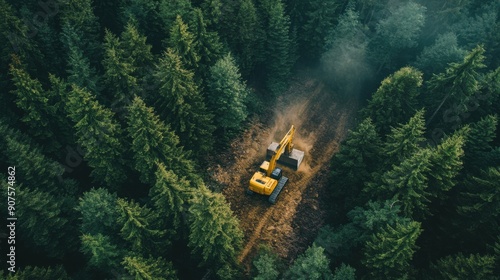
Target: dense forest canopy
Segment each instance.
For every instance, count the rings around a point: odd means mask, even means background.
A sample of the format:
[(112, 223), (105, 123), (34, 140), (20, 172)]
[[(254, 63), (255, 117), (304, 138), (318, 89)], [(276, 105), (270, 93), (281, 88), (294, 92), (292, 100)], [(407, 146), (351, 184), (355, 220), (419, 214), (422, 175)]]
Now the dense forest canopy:
[[(1, 217), (16, 216), (15, 265), (8, 265), (11, 242), (2, 238), (2, 279), (407, 279), (498, 279), (500, 272), (500, 131), (498, 124), (500, 109), (500, 2), (495, 0), (393, 0), (372, 1), (350, 0), (115, 0), (103, 1), (81, 0), (0, 0), (0, 129), (1, 200), (6, 202), (15, 196), (15, 214), (2, 202)], [(264, 245), (252, 257), (249, 271), (237, 260), (246, 240), (238, 218), (217, 184), (206, 171), (212, 155), (225, 149), (242, 133), (251, 119), (268, 118), (274, 103), (283, 98), (293, 76), (309, 70), (330, 89), (337, 100), (354, 100), (363, 105), (346, 137), (331, 160), (325, 194), (318, 199), (327, 205), (327, 217), (313, 242), (298, 255), (286, 260)], [(1, 237), (10, 235), (3, 226)], [(15, 176), (9, 173), (15, 165)]]

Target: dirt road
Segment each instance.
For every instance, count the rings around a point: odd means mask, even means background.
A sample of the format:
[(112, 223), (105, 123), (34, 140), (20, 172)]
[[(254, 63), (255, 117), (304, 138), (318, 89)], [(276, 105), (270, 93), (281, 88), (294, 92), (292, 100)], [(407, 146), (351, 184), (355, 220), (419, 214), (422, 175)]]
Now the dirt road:
[[(319, 195), (324, 189), (331, 157), (338, 150), (340, 142), (345, 136), (357, 107), (351, 103), (337, 103), (332, 95), (321, 82), (307, 77), (302, 77), (293, 82), (289, 89), (278, 102), (275, 113), (271, 120), (264, 123), (256, 119), (240, 137), (234, 141), (228, 151), (220, 155), (218, 161), (220, 165), (211, 170), (214, 179), (224, 186), (223, 193), (231, 205), (232, 209), (239, 218), (245, 234), (245, 244), (238, 260), (250, 271), (252, 258), (259, 244), (265, 243), (283, 258), (289, 261), (293, 260), (298, 253), (302, 252), (314, 237), (321, 224), (324, 212), (319, 201)], [(276, 204), (271, 206), (266, 197), (257, 195), (247, 197), (244, 193), (250, 178), (264, 159), (267, 146), (273, 141), (279, 141), (288, 130), (292, 124), (296, 126), (295, 148), (305, 151), (305, 158), (298, 171), (284, 167), (284, 174), (291, 179), (280, 195)]]

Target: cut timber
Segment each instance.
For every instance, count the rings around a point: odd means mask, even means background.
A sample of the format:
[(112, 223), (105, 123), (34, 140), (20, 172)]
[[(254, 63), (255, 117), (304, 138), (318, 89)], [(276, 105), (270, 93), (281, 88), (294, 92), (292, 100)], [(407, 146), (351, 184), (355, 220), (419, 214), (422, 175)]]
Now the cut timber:
[[(304, 152), (296, 149), (292, 149), (292, 151), (289, 156), (285, 153), (284, 152), (278, 160), (278, 163), (294, 168), (296, 170), (298, 169), (304, 157)], [(279, 143), (273, 142), (268, 146), (267, 150), (267, 154), (266, 155), (267, 159), (270, 159), (279, 145)]]

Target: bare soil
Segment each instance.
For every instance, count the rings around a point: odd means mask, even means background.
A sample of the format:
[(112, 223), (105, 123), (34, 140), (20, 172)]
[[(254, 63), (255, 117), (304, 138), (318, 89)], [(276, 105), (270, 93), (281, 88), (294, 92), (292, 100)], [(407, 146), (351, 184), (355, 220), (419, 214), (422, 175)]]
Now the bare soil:
[[(304, 75), (293, 81), (289, 89), (277, 102), (275, 107), (268, 107), (275, 110), (270, 119), (253, 119), (247, 129), (236, 139), (231, 144), (228, 150), (218, 155), (213, 160), (219, 164), (208, 168), (212, 178), (224, 187), (222, 192), (230, 204), (232, 209), (239, 219), (245, 234), (244, 246), (238, 259), (249, 273), (252, 260), (256, 253), (259, 244), (267, 244), (281, 257), (290, 262), (306, 249), (314, 239), (325, 218), (325, 203), (321, 203), (321, 193), (325, 192), (330, 159), (338, 151), (340, 142), (344, 139), (348, 128), (354, 117), (357, 107), (356, 102), (337, 102), (333, 94), (320, 81)], [(251, 196), (245, 195), (249, 180), (265, 158), (266, 148), (273, 141), (279, 142), (292, 124), (297, 128), (294, 143), (296, 148), (305, 152), (304, 160), (297, 171), (281, 166), (289, 180), (274, 206), (267, 202), (268, 197), (257, 195)]]

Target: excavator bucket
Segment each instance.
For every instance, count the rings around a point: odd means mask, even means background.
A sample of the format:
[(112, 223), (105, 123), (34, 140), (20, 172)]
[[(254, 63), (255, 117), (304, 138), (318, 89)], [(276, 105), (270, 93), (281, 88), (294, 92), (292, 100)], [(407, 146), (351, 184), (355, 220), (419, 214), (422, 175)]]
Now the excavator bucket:
[[(304, 157), (304, 152), (300, 150), (294, 149), (292, 149), (292, 151), (289, 156), (287, 154), (283, 152), (283, 153), (278, 160), (278, 163), (288, 166), (297, 170), (299, 167)], [(277, 148), (279, 144), (280, 143), (272, 142), (268, 147), (266, 156), (268, 160), (272, 157)]]

